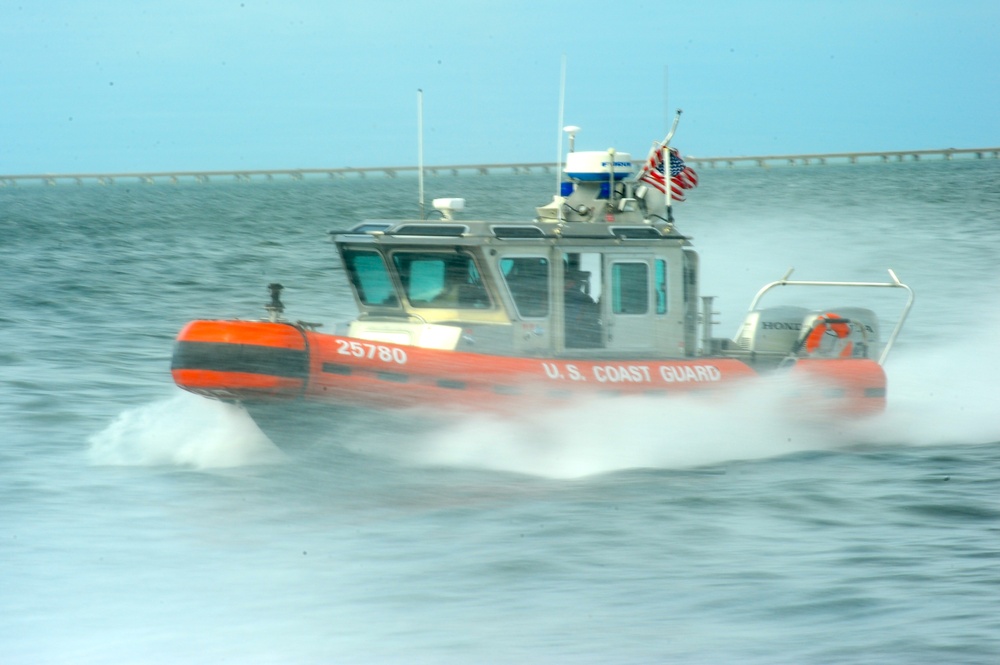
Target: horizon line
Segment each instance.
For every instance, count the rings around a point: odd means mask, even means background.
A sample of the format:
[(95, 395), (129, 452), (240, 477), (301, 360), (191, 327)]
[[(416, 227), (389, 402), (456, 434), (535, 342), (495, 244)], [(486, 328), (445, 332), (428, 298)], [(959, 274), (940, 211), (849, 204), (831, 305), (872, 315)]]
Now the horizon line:
[[(39, 180), (51, 183), (57, 180), (112, 180), (118, 178), (135, 178), (148, 181), (158, 177), (175, 179), (185, 177), (200, 179), (224, 176), (246, 179), (256, 176), (284, 176), (299, 179), (307, 175), (328, 175), (332, 177), (353, 174), (381, 173), (394, 178), (399, 172), (418, 171), (421, 167), (416, 165), (400, 166), (342, 167), (315, 168), (227, 169), (200, 170), (192, 169), (163, 171), (74, 172), (54, 173), (0, 174), (0, 184), (11, 184), (21, 180)], [(684, 154), (683, 159), (694, 166), (734, 165), (749, 162), (763, 167), (772, 162), (807, 165), (813, 162), (825, 164), (827, 160), (845, 159), (852, 163), (868, 159), (875, 159), (887, 162), (892, 160), (903, 161), (908, 157), (917, 162), (923, 156), (939, 156), (946, 161), (957, 155), (969, 155), (979, 159), (986, 157), (1000, 158), (1000, 146), (975, 148), (950, 148), (880, 151), (852, 151), (825, 153), (795, 153), (764, 155), (714, 156), (704, 157)], [(422, 167), (425, 171), (477, 171), (484, 174), (492, 170), (529, 171), (533, 169), (551, 169), (561, 166), (563, 162), (520, 162), (516, 163), (487, 163), (428, 165)]]

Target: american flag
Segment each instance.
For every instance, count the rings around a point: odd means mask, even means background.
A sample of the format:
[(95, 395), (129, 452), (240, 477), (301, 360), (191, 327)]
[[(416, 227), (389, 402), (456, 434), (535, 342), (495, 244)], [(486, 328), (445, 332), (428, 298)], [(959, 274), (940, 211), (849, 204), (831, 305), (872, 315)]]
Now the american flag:
[[(684, 190), (694, 188), (698, 183), (698, 178), (696, 172), (686, 165), (675, 148), (670, 148), (670, 165), (671, 199), (678, 201), (684, 201)], [(662, 155), (662, 146), (654, 145), (639, 176), (639, 180), (652, 186), (662, 193), (666, 193), (666, 179), (664, 173), (664, 165)]]

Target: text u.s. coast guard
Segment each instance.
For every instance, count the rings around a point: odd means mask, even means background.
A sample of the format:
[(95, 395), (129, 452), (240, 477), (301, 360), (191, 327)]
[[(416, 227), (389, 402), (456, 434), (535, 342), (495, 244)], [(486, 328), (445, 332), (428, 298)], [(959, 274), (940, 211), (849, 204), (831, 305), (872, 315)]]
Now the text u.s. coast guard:
[(662, 382), (669, 383), (692, 382), (714, 382), (722, 379), (721, 371), (713, 365), (701, 364), (669, 365), (602, 364), (583, 367), (573, 364), (543, 362), (541, 364), (547, 378), (555, 380), (587, 381), (592, 379), (600, 383), (647, 383)]

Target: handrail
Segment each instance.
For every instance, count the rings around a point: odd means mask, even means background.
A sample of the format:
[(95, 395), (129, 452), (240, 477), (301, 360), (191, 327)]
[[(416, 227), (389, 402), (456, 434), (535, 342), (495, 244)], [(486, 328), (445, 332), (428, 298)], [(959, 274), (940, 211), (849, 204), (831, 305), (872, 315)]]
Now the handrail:
[(913, 290), (907, 285), (902, 283), (892, 269), (887, 269), (892, 281), (888, 282), (843, 282), (831, 281), (789, 280), (794, 268), (790, 268), (781, 279), (767, 284), (759, 290), (751, 302), (749, 311), (754, 311), (762, 297), (773, 288), (781, 286), (805, 286), (838, 287), (885, 288), (902, 288), (907, 292), (908, 297), (900, 317), (897, 322), (884, 347), (878, 361), (880, 365), (884, 364), (890, 351), (894, 344), (912, 307), (915, 297)]

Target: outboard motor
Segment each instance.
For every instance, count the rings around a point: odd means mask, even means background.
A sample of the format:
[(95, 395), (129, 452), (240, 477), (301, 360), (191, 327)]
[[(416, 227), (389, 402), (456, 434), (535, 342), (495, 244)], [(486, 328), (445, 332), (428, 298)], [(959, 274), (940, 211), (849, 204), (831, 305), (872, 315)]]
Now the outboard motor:
[(777, 306), (749, 312), (735, 340), (736, 346), (741, 350), (753, 353), (774, 354), (788, 354), (793, 352), (801, 336), (804, 322), (810, 312), (806, 308), (793, 306)]
[(810, 355), (820, 357), (873, 357), (880, 348), (878, 317), (872, 310), (858, 307), (838, 307), (821, 310), (811, 310), (795, 306), (778, 306), (752, 311), (746, 317), (735, 339), (735, 344), (741, 351), (765, 355), (786, 354)]

